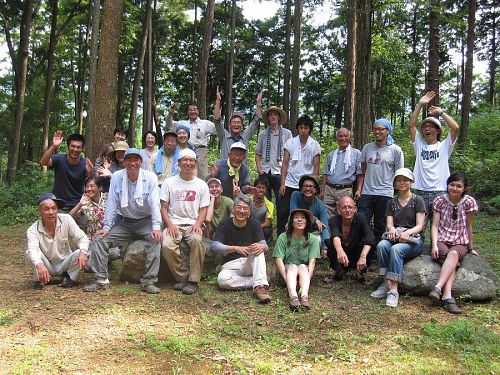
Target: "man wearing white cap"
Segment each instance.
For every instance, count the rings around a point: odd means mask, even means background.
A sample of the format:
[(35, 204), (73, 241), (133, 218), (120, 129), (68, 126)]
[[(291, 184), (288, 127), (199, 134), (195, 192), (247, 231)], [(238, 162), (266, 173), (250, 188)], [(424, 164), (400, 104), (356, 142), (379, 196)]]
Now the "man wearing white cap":
[[(105, 214), (103, 228), (96, 233), (96, 240), (92, 242), (91, 249), (90, 263), (96, 274), (95, 282), (84, 287), (84, 291), (91, 292), (107, 288), (110, 283), (108, 276), (108, 269), (109, 249), (118, 242), (142, 239), (146, 242), (145, 249), (145, 271), (140, 280), (142, 290), (147, 293), (154, 294), (159, 293), (159, 288), (155, 286), (160, 263), (160, 246), (162, 237), (161, 228), (161, 218), (160, 214), (158, 180), (154, 173), (141, 168), (142, 158), (140, 151), (136, 148), (130, 148), (125, 152), (124, 161), (125, 169), (116, 172), (112, 175)], [(113, 225), (118, 213), (121, 217), (119, 224)]]
[[(416, 160), (414, 170), (415, 181), (413, 185), (416, 194), (421, 196), (424, 200), (428, 214), (424, 226), (424, 230), (428, 220), (432, 217), (432, 205), (435, 198), (440, 195), (445, 193), (447, 189), (446, 180), (450, 176), (449, 163), (450, 157), (459, 132), (459, 126), (457, 122), (447, 114), (439, 107), (431, 105), (428, 111), (428, 115), (437, 117), (428, 117), (421, 122), (420, 127), (420, 132), (417, 131), (416, 126), (420, 113), (421, 109), (429, 104), (436, 95), (433, 91), (429, 91), (418, 102), (409, 122), (410, 136), (416, 155)], [(442, 117), (450, 129), (448, 136), (441, 142), (441, 138), (442, 128), (438, 116)]]
[(217, 161), (212, 167), (208, 178), (216, 178), (220, 180), (222, 184), (223, 191), (222, 195), (231, 198), (239, 196), (241, 192), (245, 193), (253, 193), (257, 190), (249, 184), (249, 170), (247, 165), (243, 163), (247, 152), (247, 148), (242, 142), (235, 142), (231, 147), (228, 159), (222, 159)]
[(269, 187), (266, 197), (271, 201), (271, 190), (275, 197), (277, 213), (279, 212), (281, 199), (280, 193), (281, 179), (281, 169), (284, 156), (284, 146), (288, 140), (293, 138), (292, 132), (288, 129), (281, 126), (287, 123), (287, 115), (282, 109), (272, 105), (263, 112), (262, 118), (267, 127), (259, 133), (255, 153), (255, 162), (260, 179), (261, 178), (267, 179)]
[[(210, 200), (208, 185), (194, 174), (197, 166), (195, 151), (188, 149), (183, 149), (179, 154), (178, 162), (180, 173), (165, 180), (161, 188), (160, 194), (162, 219), (165, 225), (162, 255), (177, 283), (174, 285), (174, 289), (189, 295), (197, 291), (203, 268), (203, 264), (206, 250), (202, 240), (202, 226), (205, 220)], [(190, 249), (188, 257), (180, 251), (180, 243), (183, 239)]]
[[(58, 209), (64, 207), (65, 202), (59, 199), (52, 193), (44, 193), (37, 200), (40, 219), (33, 223), (27, 231), (27, 238), (28, 248), (26, 252), (26, 256), (32, 265), (35, 279), (34, 289), (43, 289), (53, 276), (63, 275), (61, 285), (66, 288), (74, 286), (80, 270), (85, 266), (89, 240), (70, 215), (58, 215)], [(70, 248), (70, 241), (77, 243), (78, 249), (73, 252)]]
[[(231, 145), (237, 142), (241, 142), (248, 147), (249, 141), (254, 135), (259, 128), (260, 120), (262, 117), (262, 99), (263, 91), (261, 90), (257, 96), (256, 103), (256, 111), (248, 127), (243, 131), (244, 115), (240, 112), (234, 112), (229, 119), (229, 131), (225, 129), (221, 117), (221, 96), (217, 85), (216, 101), (213, 113), (214, 117), (214, 121), (220, 142), (220, 159), (227, 159), (228, 157)], [(245, 159), (243, 163), (247, 163)]]

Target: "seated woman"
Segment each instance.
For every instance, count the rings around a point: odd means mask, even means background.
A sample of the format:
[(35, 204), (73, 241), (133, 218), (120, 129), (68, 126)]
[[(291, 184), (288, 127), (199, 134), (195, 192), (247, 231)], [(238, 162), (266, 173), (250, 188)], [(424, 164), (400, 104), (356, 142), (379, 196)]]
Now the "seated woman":
[(104, 160), (103, 165), (98, 167), (96, 171), (96, 175), (101, 182), (102, 180), (102, 191), (108, 193), (112, 174), (117, 171), (125, 168), (123, 163), (124, 161), (124, 156), (129, 147), (125, 141), (120, 141), (115, 144), (115, 148), (108, 152), (108, 157)]
[(68, 213), (76, 220), (79, 217), (83, 218), (82, 222), (85, 222), (85, 231), (89, 240), (93, 239), (98, 230), (102, 229), (108, 193), (102, 193), (102, 182), (90, 175), (85, 182), (85, 192), (82, 196), (79, 203)]
[(380, 268), (379, 274), (385, 277), (384, 282), (370, 295), (374, 298), (381, 298), (386, 297), (386, 306), (397, 307), (399, 298), (398, 285), (402, 281), (403, 264), (421, 253), (424, 247), (424, 243), (421, 234), (425, 220), (426, 210), (423, 198), (411, 192), (411, 186), (414, 181), (413, 173), (408, 168), (400, 168), (395, 173), (394, 186), (398, 193), (396, 197), (391, 199), (387, 204), (386, 213), (386, 225), (387, 229), (377, 247), (377, 256)]
[(274, 211), (274, 204), (266, 198), (266, 194), (268, 190), (269, 186), (268, 179), (263, 178), (259, 177), (254, 181), (254, 187), (257, 189), (255, 194), (249, 195), (252, 199), (251, 214), (251, 218), (255, 219), (260, 223), (264, 233), (265, 240), (269, 243), (269, 241), (272, 237), (272, 222)]
[[(316, 259), (320, 257), (320, 249), (318, 237), (310, 234), (313, 215), (308, 209), (294, 209), (290, 214), (287, 231), (278, 236), (273, 253), (278, 270), (287, 286), (289, 297), (289, 304), (291, 309), (295, 310), (301, 307), (308, 309), (310, 308), (308, 293), (311, 279), (315, 268)], [(300, 300), (297, 294), (297, 279), (298, 281), (301, 293)]]
[(474, 198), (466, 194), (468, 185), (468, 181), (463, 173), (454, 173), (447, 180), (447, 193), (436, 198), (433, 203), (433, 221), (431, 231), (431, 256), (442, 264), (439, 280), (429, 295), (434, 304), (443, 306), (446, 311), (453, 314), (458, 314), (462, 312), (456, 304), (455, 300), (452, 296), (452, 289), (455, 278), (456, 270), (464, 256), (469, 252), (473, 255), (479, 255), (473, 248), (472, 223), (475, 215), (478, 210), (478, 205)]
[(142, 144), (144, 148), (140, 150), (141, 158), (142, 156), (142, 161), (141, 168), (146, 170), (153, 171), (153, 162), (156, 158), (157, 150), (157, 135), (155, 131), (149, 130), (143, 134)]

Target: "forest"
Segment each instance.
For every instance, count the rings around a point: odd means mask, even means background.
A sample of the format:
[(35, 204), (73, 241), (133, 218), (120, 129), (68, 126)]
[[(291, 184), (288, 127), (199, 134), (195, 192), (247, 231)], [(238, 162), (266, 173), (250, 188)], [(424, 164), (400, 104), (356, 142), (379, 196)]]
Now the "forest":
[[(327, 153), (335, 147), (331, 134), (341, 125), (353, 130), (355, 147), (361, 148), (368, 140), (374, 118), (386, 117), (395, 125), (398, 143), (411, 155), (407, 129), (408, 119), (420, 96), (428, 90), (437, 92), (435, 102), (460, 122), (460, 134), (451, 164), (469, 174), (476, 194), (488, 202), (487, 207), (498, 207), (500, 201), (498, 175), (499, 108), (498, 5), (494, 0), (446, 1), (355, 0), (258, 2), (180, 0), (158, 1), (106, 0), (40, 0), (11, 1), (0, 0), (0, 11), (2, 28), (1, 39), (4, 58), (0, 78), (0, 175), (5, 191), (19, 192), (22, 176), (32, 177), (38, 173), (37, 162), (58, 128), (65, 134), (80, 132), (86, 136), (86, 155), (93, 159), (101, 145), (111, 140), (114, 127), (129, 128), (129, 143), (141, 147), (141, 133), (152, 128), (161, 134), (167, 107), (180, 102), (179, 119), (184, 117), (188, 102), (198, 102), (202, 118), (211, 118), (217, 85), (222, 89), (224, 115), (238, 109), (251, 119), (256, 94), (264, 88), (264, 106), (279, 105), (290, 115), (288, 125), (292, 130), (299, 114), (308, 113), (315, 122), (315, 135)], [(245, 19), (244, 10), (249, 8), (262, 13), (272, 4), (278, 5), (276, 14), (264, 19)], [(213, 139), (211, 150), (217, 150), (217, 139)], [(326, 11), (331, 17), (318, 16)]]

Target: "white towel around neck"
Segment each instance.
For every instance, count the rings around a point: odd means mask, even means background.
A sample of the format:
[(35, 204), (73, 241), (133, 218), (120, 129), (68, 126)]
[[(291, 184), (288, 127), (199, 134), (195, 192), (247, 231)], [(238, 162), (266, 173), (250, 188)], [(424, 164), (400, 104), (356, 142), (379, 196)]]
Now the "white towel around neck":
[[(136, 182), (136, 187), (133, 198), (139, 206), (143, 206), (144, 203), (142, 198), (143, 186), (143, 169), (140, 168), (138, 178)], [(122, 208), (128, 207), (129, 203), (128, 196), (128, 175), (127, 170), (123, 173), (122, 184), (122, 194), (120, 204)]]
[[(293, 151), (291, 156), (291, 160), (294, 161), (298, 161), (302, 160), (302, 149), (301, 145), (300, 138), (301, 137), (297, 136), (293, 138)], [(307, 147), (312, 143), (312, 138), (310, 137), (309, 136), (304, 147), (305, 150), (304, 154), (305, 162), (309, 162), (313, 159), (314, 155), (313, 154), (311, 158), (311, 155), (314, 151), (309, 148), (311, 147)]]
[[(351, 158), (352, 148), (349, 144), (345, 151), (344, 162), (344, 172), (347, 172), (349, 168), (351, 165)], [(336, 166), (338, 154), (339, 152), (339, 148), (337, 148), (334, 152), (330, 169), (330, 172), (333, 174)]]

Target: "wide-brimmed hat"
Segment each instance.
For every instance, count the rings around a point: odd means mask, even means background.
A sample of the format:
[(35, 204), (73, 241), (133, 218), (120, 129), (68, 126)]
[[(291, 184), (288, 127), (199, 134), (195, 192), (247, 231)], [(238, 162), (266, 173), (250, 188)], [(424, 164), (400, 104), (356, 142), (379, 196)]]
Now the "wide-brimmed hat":
[(60, 199), (57, 198), (53, 193), (49, 192), (48, 192), (40, 195), (37, 199), (37, 204), (38, 206), (42, 203), (47, 200), (53, 200), (56, 204), (58, 208), (62, 208), (64, 207), (66, 203), (64, 200)]
[(240, 142), (236, 142), (231, 145), (230, 150), (235, 149), (241, 149), (245, 151), (247, 151), (247, 148), (244, 143)]
[(118, 151), (127, 151), (129, 148), (129, 146), (127, 142), (123, 141), (119, 141), (114, 144), (114, 146), (107, 152), (108, 158), (112, 158), (113, 157), (115, 152)]
[(305, 215), (309, 217), (311, 224), (313, 223), (313, 213), (309, 210), (308, 209), (296, 208), (291, 211), (289, 216), (291, 219), (296, 212), (301, 212), (305, 214)]
[(318, 182), (313, 176), (308, 175), (304, 175), (300, 178), (299, 183), (299, 189), (301, 192), (304, 183), (306, 180), (310, 180), (314, 182), (316, 190), (316, 193), (314, 194), (318, 194), (320, 191), (320, 186)]
[(263, 111), (262, 116), (262, 121), (267, 125), (269, 125), (269, 121), (268, 116), (269, 112), (273, 111), (278, 112), (280, 117), (279, 124), (280, 125), (284, 125), (287, 121), (287, 115), (284, 111), (284, 110), (280, 108), (275, 106), (272, 106)]
[(413, 182), (415, 181), (414, 175), (413, 174), (411, 170), (407, 168), (401, 168), (395, 171), (394, 180), (395, 180), (397, 176), (403, 176), (409, 179)]
[(436, 126), (441, 130), (442, 128), (440, 121), (437, 118), (433, 117), (427, 117), (420, 123), (420, 127), (426, 123), (429, 122)]

